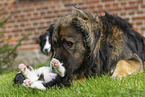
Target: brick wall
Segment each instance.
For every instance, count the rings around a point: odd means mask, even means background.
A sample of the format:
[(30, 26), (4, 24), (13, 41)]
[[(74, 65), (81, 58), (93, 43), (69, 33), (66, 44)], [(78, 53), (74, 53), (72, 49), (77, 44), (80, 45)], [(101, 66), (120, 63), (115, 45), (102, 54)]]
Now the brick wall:
[(120, 16), (124, 18), (125, 19), (129, 20), (129, 22), (133, 24), (135, 30), (141, 33), (141, 34), (145, 34), (145, 0), (1, 0), (0, 3), (0, 13), (1, 17), (0, 18), (5, 18), (12, 14), (11, 18), (9, 20), (4, 27), (4, 28), (7, 33), (6, 33), (4, 38), (10, 38), (7, 42), (11, 44), (15, 44), (15, 42), (23, 36), (29, 33), (31, 33), (28, 39), (24, 40), (23, 42), (23, 46), (20, 47), (19, 50), (30, 50), (39, 49), (39, 45), (37, 43), (37, 39), (40, 34), (44, 33), (46, 29), (54, 19), (64, 15), (70, 12), (72, 8), (72, 6), (75, 6), (81, 9), (89, 11), (95, 13), (102, 13), (103, 10), (105, 10), (112, 14)]
[(10, 39), (7, 42), (13, 45), (19, 39), (23, 36), (29, 33), (31, 33), (28, 39), (27, 39), (22, 42), (23, 46), (19, 47), (18, 51), (37, 50), (39, 50), (39, 46), (37, 40), (40, 34), (44, 33), (47, 28), (53, 21), (53, 20), (66, 14), (70, 12), (71, 12), (72, 7), (75, 6), (81, 9), (91, 12), (95, 14), (96, 13), (102, 14), (103, 10), (107, 11), (112, 14), (115, 15), (120, 16), (125, 19), (126, 19), (131, 23), (132, 23), (135, 30), (139, 32), (143, 35), (143, 33), (145, 37), (145, 0), (0, 0), (0, 13), (1, 17), (0, 18), (3, 19), (9, 16), (9, 15), (13, 15), (11, 17), (3, 28), (6, 32), (4, 36), (5, 39)]

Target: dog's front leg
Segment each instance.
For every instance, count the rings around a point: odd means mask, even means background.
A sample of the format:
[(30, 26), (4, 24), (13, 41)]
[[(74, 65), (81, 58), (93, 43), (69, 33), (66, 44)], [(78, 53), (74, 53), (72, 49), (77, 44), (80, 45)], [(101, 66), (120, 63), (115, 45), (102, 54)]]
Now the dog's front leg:
[(112, 76), (114, 77), (118, 77), (121, 78), (125, 76), (129, 75), (133, 73), (134, 74), (138, 73), (143, 72), (143, 65), (142, 61), (139, 57), (139, 56), (135, 54), (132, 56), (133, 57), (127, 60), (121, 60), (117, 63), (116, 68)]

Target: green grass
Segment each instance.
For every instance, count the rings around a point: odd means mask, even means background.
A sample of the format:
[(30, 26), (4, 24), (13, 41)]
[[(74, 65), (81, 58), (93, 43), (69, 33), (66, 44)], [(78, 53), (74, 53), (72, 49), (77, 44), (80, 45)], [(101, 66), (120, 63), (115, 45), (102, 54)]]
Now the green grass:
[(143, 73), (138, 74), (134, 75), (131, 75), (121, 80), (112, 78), (110, 76), (106, 75), (105, 75), (101, 77), (92, 78), (88, 78), (85, 82), (81, 82), (73, 83), (71, 87), (68, 88), (64, 87), (60, 89), (54, 89), (56, 88), (49, 89), (45, 91), (40, 90), (36, 89), (27, 88), (22, 86), (13, 86), (13, 79), (17, 72), (18, 71), (10, 71), (12, 72), (7, 72), (0, 75), (0, 97), (93, 97), (91, 96), (100, 97), (145, 97), (145, 72)]

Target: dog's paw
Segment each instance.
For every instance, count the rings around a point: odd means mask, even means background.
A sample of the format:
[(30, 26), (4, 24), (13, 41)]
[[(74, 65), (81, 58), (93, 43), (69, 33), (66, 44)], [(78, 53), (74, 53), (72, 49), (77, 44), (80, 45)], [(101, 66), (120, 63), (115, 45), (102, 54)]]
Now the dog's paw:
[(61, 66), (61, 63), (59, 62), (60, 61), (54, 58), (53, 57), (50, 63), (52, 67), (56, 69), (57, 68)]
[(123, 73), (115, 73), (117, 72), (113, 73), (112, 77), (114, 78), (121, 79), (124, 77), (127, 77), (125, 76), (130, 75), (130, 72), (129, 74)]
[(34, 83), (28, 79), (25, 79), (27, 80), (23, 80), (25, 81), (23, 82), (26, 87), (29, 87)]
[(25, 71), (27, 67), (23, 64), (19, 64), (18, 69), (19, 67), (20, 72), (24, 72)]

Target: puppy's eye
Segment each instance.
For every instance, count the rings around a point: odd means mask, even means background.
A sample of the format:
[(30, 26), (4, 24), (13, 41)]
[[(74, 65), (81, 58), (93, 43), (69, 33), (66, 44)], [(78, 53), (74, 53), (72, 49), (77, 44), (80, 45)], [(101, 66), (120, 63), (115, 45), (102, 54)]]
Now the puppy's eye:
[(69, 41), (68, 41), (64, 43), (65, 47), (70, 48), (73, 46), (73, 43)]
[(46, 39), (44, 39), (44, 42), (46, 42)]

